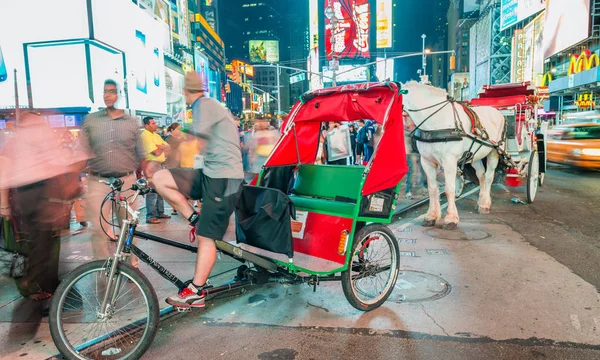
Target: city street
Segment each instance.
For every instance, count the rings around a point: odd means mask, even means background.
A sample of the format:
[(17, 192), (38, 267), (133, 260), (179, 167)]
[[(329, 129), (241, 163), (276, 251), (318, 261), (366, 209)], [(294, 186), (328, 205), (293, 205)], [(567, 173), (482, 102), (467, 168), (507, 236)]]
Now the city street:
[[(600, 228), (593, 220), (600, 215), (600, 174), (552, 165), (533, 205), (512, 204), (511, 197), (524, 198), (524, 189), (494, 185), (492, 215), (485, 216), (474, 213), (477, 193), (471, 193), (457, 203), (462, 220), (457, 231), (420, 227), (419, 217), (425, 210), (424, 206), (404, 215), (390, 226), (400, 242), (402, 271), (393, 294), (381, 308), (369, 313), (358, 312), (348, 304), (338, 283), (324, 283), (315, 290), (306, 285), (271, 284), (208, 302), (207, 308), (183, 314), (171, 313), (163, 317), (156, 339), (144, 359), (186, 358), (330, 359), (339, 358), (416, 359), (513, 358), (592, 359), (600, 356), (600, 312), (599, 279), (600, 247), (595, 234)], [(5, 358), (45, 359), (57, 354), (49, 335), (46, 318), (39, 319), (39, 308), (19, 297), (10, 281), (2, 280), (0, 301), (0, 357)], [(140, 247), (180, 277), (185, 278), (192, 272), (194, 254), (143, 241)], [(90, 260), (86, 232), (64, 239), (61, 266), (64, 272)], [(144, 230), (187, 242), (187, 225), (179, 218)], [(161, 306), (168, 307), (163, 299), (175, 289), (143, 264), (142, 269), (155, 285)], [(224, 256), (213, 273), (218, 274), (237, 267), (239, 263)], [(213, 278), (213, 284), (230, 280), (234, 271)]]

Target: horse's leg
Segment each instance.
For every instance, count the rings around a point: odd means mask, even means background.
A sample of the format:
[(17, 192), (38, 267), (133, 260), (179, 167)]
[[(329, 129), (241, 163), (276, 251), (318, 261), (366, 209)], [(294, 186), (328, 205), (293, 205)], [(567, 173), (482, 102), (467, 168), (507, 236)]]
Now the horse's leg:
[(485, 192), (483, 186), (480, 190), (482, 195), (481, 202), (479, 208), (479, 212), (482, 214), (489, 214), (491, 206), (491, 186), (493, 182), (495, 171), (499, 161), (499, 155), (494, 149), (487, 157), (487, 169), (486, 169), (484, 182), (485, 186)]
[(479, 181), (480, 189), (478, 203), (478, 209), (479, 211), (482, 207), (483, 202), (484, 198), (484, 194), (486, 193), (486, 187), (485, 176), (486, 170), (481, 160), (480, 160), (473, 163), (472, 162), (472, 167), (475, 169), (476, 175)]
[(422, 226), (430, 227), (434, 226), (436, 221), (441, 218), (441, 210), (439, 198), (439, 190), (436, 178), (437, 176), (437, 164), (422, 157), (421, 158), (421, 164), (424, 172), (427, 178), (428, 191), (429, 195), (429, 209), (425, 219)]
[(457, 166), (458, 159), (451, 157), (444, 158), (443, 164), (445, 181), (445, 192), (448, 203), (447, 213), (444, 222), (444, 229), (451, 230), (455, 230), (459, 222), (459, 217), (455, 202), (456, 183), (456, 179), (458, 164)]

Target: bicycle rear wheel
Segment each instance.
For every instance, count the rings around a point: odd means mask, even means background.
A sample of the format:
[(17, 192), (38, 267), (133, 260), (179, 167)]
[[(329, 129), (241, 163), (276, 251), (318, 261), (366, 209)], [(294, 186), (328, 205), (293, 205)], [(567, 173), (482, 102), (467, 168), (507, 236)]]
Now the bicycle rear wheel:
[[(52, 338), (59, 351), (68, 359), (139, 359), (150, 346), (158, 330), (159, 314), (159, 306), (157, 297), (149, 281), (141, 272), (124, 263), (119, 263), (113, 282), (112, 290), (107, 288), (110, 271), (110, 267), (107, 261), (99, 260), (82, 265), (71, 272), (62, 280), (53, 297), (50, 307), (49, 322)], [(105, 313), (101, 313), (102, 302), (108, 290), (109, 304)]]

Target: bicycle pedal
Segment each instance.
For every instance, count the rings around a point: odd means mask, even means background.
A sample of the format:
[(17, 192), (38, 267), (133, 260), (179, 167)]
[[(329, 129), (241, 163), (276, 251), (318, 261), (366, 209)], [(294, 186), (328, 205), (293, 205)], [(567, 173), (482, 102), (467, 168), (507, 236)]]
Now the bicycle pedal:
[(186, 308), (180, 307), (174, 307), (175, 310), (180, 313), (184, 313), (191, 312), (192, 308), (190, 307)]

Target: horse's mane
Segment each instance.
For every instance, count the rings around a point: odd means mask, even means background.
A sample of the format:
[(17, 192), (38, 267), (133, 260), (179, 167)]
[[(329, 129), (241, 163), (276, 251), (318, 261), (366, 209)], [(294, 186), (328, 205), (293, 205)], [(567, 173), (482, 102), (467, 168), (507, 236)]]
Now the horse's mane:
[(413, 80), (409, 82), (405, 85), (412, 86), (419, 88), (417, 89), (422, 91), (426, 94), (432, 96), (447, 97), (447, 91), (441, 88), (438, 88), (433, 86), (420, 83), (416, 81)]

